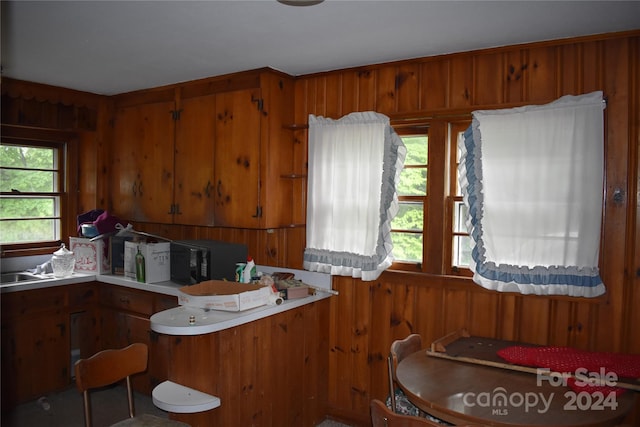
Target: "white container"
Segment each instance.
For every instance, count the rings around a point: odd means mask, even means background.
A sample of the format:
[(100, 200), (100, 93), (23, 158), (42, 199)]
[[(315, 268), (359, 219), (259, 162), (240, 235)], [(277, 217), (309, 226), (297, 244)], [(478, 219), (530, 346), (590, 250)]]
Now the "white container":
[(252, 281), (252, 277), (256, 275), (256, 270), (255, 263), (252, 257), (248, 257), (247, 262), (244, 268), (242, 273), (243, 275), (242, 282), (246, 284), (251, 283)]
[(108, 239), (103, 239), (92, 241), (87, 238), (70, 237), (70, 248), (73, 252), (75, 256), (75, 272), (94, 274), (106, 274), (110, 273), (111, 268), (109, 256), (108, 243)]
[(145, 283), (156, 283), (170, 280), (170, 242), (151, 243), (124, 241), (124, 276), (136, 281), (136, 269), (135, 258), (139, 248), (145, 262)]
[(63, 242), (60, 249), (53, 253), (51, 261), (53, 272), (54, 277), (58, 278), (62, 278), (71, 276), (74, 270), (75, 260), (74, 253), (68, 250)]
[(242, 311), (269, 304), (272, 291), (270, 287), (253, 284), (242, 284), (234, 282), (211, 280), (194, 285), (183, 287), (179, 289), (178, 301), (180, 305), (199, 308), (226, 311)]

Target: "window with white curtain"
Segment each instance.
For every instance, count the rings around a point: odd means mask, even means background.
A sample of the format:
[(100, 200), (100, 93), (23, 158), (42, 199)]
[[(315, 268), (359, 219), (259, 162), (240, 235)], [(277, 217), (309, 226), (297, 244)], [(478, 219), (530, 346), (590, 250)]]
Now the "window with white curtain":
[(606, 292), (598, 271), (603, 192), (604, 150), (603, 100), (602, 91), (579, 96), (565, 96), (550, 104), (509, 109), (477, 111), (473, 113), (473, 121), (466, 133), (459, 173), (460, 184), (469, 214), (468, 225), (472, 247), (471, 269), (476, 283), (488, 289), (543, 295), (597, 296)]
[(391, 222), (398, 210), (396, 187), (407, 151), (402, 141), (390, 126), (389, 117), (373, 112), (351, 113), (337, 120), (309, 115), (309, 165), (307, 209), (307, 246), (304, 253), (304, 269), (360, 278), (364, 280), (375, 280), (393, 261), (391, 234)]

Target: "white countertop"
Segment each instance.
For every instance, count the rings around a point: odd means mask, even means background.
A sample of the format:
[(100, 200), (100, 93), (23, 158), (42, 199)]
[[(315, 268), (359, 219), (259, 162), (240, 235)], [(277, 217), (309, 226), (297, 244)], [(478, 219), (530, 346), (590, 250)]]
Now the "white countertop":
[(20, 281), (20, 282), (4, 284), (0, 285), (0, 293), (4, 293), (40, 289), (73, 284), (90, 282), (96, 280), (96, 276), (92, 275), (77, 273), (73, 273), (71, 276), (63, 278), (55, 278), (51, 272), (47, 274), (35, 275), (40, 278), (39, 280), (29, 281)]
[[(316, 288), (315, 295), (310, 295), (304, 298), (286, 300), (279, 305), (267, 305), (258, 307), (245, 311), (235, 312), (212, 310), (184, 306), (180, 306), (157, 313), (151, 316), (151, 328), (156, 332), (171, 335), (200, 335), (220, 331), (247, 323), (331, 297), (331, 281), (330, 276), (305, 271), (268, 267), (264, 267), (266, 273), (274, 270), (295, 272), (297, 277)], [(4, 293), (49, 288), (49, 287), (70, 285), (95, 281), (178, 297), (179, 289), (184, 286), (170, 281), (150, 284), (138, 282), (121, 276), (101, 274), (97, 275), (74, 273), (70, 276), (65, 278), (56, 278), (51, 274), (38, 275), (43, 279), (9, 284), (3, 284), (0, 288), (0, 292)], [(195, 316), (195, 324), (189, 325), (190, 316)], [(319, 290), (324, 287), (326, 291)]]
[[(186, 306), (180, 306), (157, 313), (151, 316), (151, 329), (156, 332), (171, 335), (200, 335), (220, 331), (244, 324), (305, 305), (328, 298), (332, 295), (325, 292), (317, 291), (315, 295), (310, 295), (304, 298), (285, 300), (281, 305), (266, 305), (243, 311), (237, 312), (213, 310)], [(191, 325), (189, 320), (192, 315), (195, 319), (195, 323)]]
[(111, 275), (98, 275), (78, 273), (74, 272), (71, 276), (63, 278), (57, 278), (51, 273), (35, 275), (41, 279), (30, 281), (22, 281), (14, 283), (0, 285), (0, 292), (4, 293), (39, 289), (96, 281), (163, 294), (177, 296), (179, 288), (184, 286), (170, 281), (152, 284), (138, 282), (121, 276)]

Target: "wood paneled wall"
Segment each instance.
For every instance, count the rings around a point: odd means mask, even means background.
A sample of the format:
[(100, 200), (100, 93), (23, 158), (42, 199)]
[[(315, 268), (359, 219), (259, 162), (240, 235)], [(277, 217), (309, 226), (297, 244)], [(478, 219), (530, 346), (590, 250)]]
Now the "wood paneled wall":
[[(354, 111), (375, 110), (398, 120), (414, 117), (451, 117), (477, 110), (550, 102), (561, 96), (602, 90), (607, 99), (606, 120), (606, 167), (604, 223), (600, 266), (608, 294), (596, 299), (525, 296), (486, 291), (466, 278), (445, 276), (442, 271), (431, 274), (388, 272), (372, 283), (348, 278), (334, 278), (334, 286), (341, 294), (332, 300), (330, 320), (329, 405), (332, 415), (364, 424), (368, 421), (368, 404), (372, 398), (384, 399), (387, 394), (386, 356), (391, 342), (412, 332), (421, 333), (426, 344), (464, 326), (474, 335), (549, 345), (569, 345), (590, 350), (640, 352), (639, 306), (640, 302), (638, 206), (638, 136), (640, 39), (637, 33), (532, 44), (405, 61), (331, 72), (298, 78), (296, 90), (296, 122), (305, 123), (309, 113), (336, 118)], [(613, 196), (617, 190), (624, 196), (620, 199)]]

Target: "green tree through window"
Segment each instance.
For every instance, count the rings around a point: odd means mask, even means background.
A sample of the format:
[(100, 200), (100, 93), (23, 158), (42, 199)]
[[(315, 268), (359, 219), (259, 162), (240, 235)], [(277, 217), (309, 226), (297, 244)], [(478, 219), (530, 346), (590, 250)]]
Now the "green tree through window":
[(57, 148), (41, 146), (8, 144), (3, 142), (0, 146), (0, 236), (2, 244), (23, 243), (58, 240), (60, 236), (60, 173), (58, 156), (59, 152)]
[(423, 255), (423, 244), (424, 210), (427, 193), (428, 140), (428, 135), (424, 133), (419, 135), (400, 135), (407, 149), (407, 154), (404, 168), (401, 174), (398, 187), (399, 203), (399, 210), (398, 214), (392, 223), (392, 235), (395, 260), (421, 263)]

